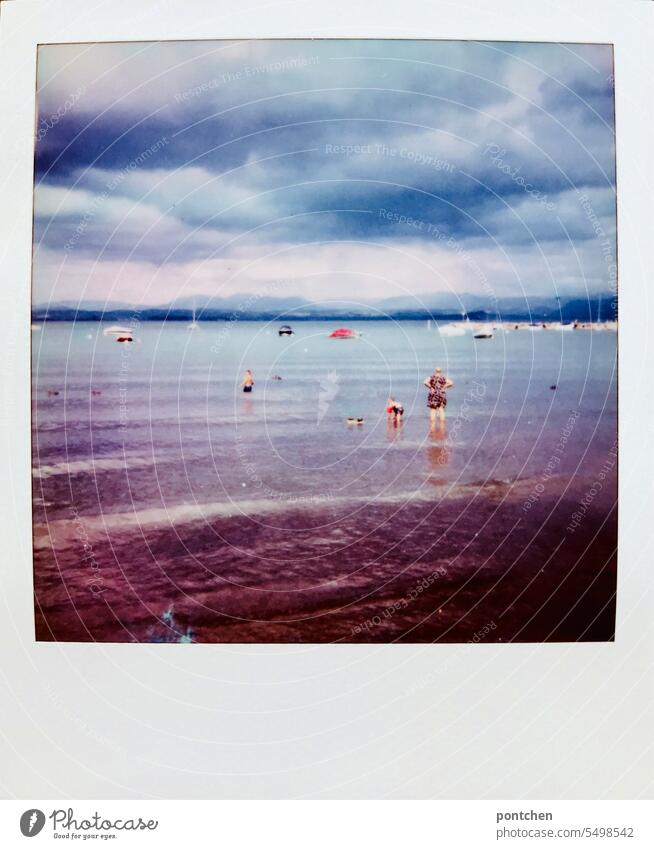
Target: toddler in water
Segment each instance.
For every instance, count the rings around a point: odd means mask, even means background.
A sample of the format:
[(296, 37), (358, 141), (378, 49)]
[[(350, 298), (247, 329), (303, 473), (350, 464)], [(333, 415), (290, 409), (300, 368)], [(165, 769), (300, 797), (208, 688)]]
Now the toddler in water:
[(387, 402), (386, 412), (393, 418), (396, 424), (399, 424), (403, 415), (404, 411), (402, 404), (398, 401), (391, 397), (390, 397)]
[(254, 381), (252, 372), (249, 368), (245, 373), (244, 379), (242, 383), (243, 391), (247, 393), (252, 392)]

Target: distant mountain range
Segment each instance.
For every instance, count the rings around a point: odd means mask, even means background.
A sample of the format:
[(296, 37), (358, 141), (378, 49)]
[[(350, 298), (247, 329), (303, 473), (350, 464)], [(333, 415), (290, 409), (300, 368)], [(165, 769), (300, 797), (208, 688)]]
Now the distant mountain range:
[(373, 302), (363, 302), (354, 307), (349, 303), (336, 300), (317, 304), (298, 297), (283, 298), (243, 294), (222, 298), (208, 296), (182, 297), (168, 304), (149, 306), (119, 302), (86, 301), (82, 302), (67, 301), (35, 305), (32, 311), (33, 321), (125, 321), (133, 317), (143, 321), (189, 321), (195, 312), (197, 321), (216, 321), (233, 319), (294, 321), (322, 319), (327, 320), (372, 320), (376, 319), (417, 320), (423, 319), (456, 320), (466, 316), (474, 320), (492, 319), (513, 320), (571, 321), (612, 320), (617, 319), (617, 300), (609, 292), (591, 296), (571, 296), (559, 299), (548, 297), (507, 297), (493, 301), (482, 296), (465, 294), (457, 298), (448, 293), (434, 294), (419, 300), (412, 297), (395, 297)]

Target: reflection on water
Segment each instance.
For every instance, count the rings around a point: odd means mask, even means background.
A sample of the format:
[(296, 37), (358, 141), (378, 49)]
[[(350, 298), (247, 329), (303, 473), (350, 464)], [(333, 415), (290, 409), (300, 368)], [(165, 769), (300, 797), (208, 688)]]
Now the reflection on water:
[(388, 414), (386, 422), (386, 437), (391, 443), (396, 444), (400, 443), (402, 441), (403, 433), (403, 419), (390, 414)]
[(252, 398), (248, 395), (244, 395), (242, 406), (242, 416), (247, 417), (252, 416), (253, 412), (253, 403)]
[(449, 460), (449, 450), (447, 442), (447, 431), (445, 422), (440, 421), (435, 428), (430, 428), (426, 450), (427, 461), (433, 472), (430, 476), (430, 482), (439, 485), (447, 482), (443, 475), (443, 470)]

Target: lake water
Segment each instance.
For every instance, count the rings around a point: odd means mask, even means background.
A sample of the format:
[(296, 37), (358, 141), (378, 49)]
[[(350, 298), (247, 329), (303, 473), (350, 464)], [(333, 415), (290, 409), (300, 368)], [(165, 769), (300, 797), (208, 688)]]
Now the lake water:
[[(329, 339), (334, 322), (296, 322), (293, 337), (278, 337), (276, 323), (204, 322), (194, 331), (182, 323), (143, 323), (134, 330), (134, 343), (121, 344), (103, 335), (101, 324), (50, 322), (33, 333), (33, 456), (37, 632), (42, 639), (268, 641), (284, 640), (471, 639), (507, 606), (501, 600), (472, 608), (462, 586), (501, 572), (505, 558), (523, 558), (523, 580), (544, 567), (537, 543), (528, 553), (529, 533), (546, 535), (551, 549), (568, 539), (557, 555), (561, 573), (577, 570), (569, 584), (574, 601), (593, 575), (588, 553), (576, 550), (585, 534), (601, 546), (603, 597), (614, 588), (617, 394), (616, 383), (617, 333), (605, 331), (499, 331), (492, 340), (441, 336), (424, 322), (356, 322), (349, 325), (363, 334), (356, 340)], [(455, 384), (448, 394), (447, 425), (430, 432), (424, 379), (439, 365)], [(486, 639), (547, 639), (550, 632), (534, 630), (524, 609), (512, 627), (496, 624)], [(601, 630), (589, 637), (579, 623), (556, 630), (556, 639), (610, 639), (611, 601), (606, 597)], [(424, 625), (448, 591), (464, 605), (449, 625)], [(584, 511), (582, 527), (565, 533), (572, 511), (603, 469), (602, 485)], [(400, 427), (389, 421), (385, 409), (389, 395), (402, 402), (406, 413)], [(254, 371), (254, 392), (245, 395), (240, 386), (246, 367)], [(521, 529), (509, 545), (505, 537), (519, 520)], [(348, 416), (363, 417), (363, 425), (347, 425)], [(385, 621), (364, 625), (390, 609)]]

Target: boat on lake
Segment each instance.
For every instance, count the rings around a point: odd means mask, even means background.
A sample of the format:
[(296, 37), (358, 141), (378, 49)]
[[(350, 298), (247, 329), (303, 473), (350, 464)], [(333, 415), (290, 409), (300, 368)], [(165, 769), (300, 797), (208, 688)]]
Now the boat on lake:
[(132, 332), (131, 328), (124, 326), (117, 325), (113, 325), (103, 329), (103, 336), (112, 336), (116, 337), (127, 336), (131, 336)]
[(187, 329), (194, 330), (199, 328), (199, 325), (196, 320), (196, 313), (195, 306), (192, 311), (192, 319), (191, 324), (187, 325)]
[(462, 336), (466, 334), (466, 329), (463, 324), (450, 323), (439, 327), (439, 332), (441, 335), (449, 337)]
[(133, 342), (133, 334), (131, 328), (118, 325), (113, 325), (103, 329), (103, 336), (112, 337), (115, 341), (123, 343), (124, 342)]
[(494, 326), (489, 323), (478, 323), (473, 326), (473, 339), (492, 339), (494, 336)]
[(329, 338), (348, 339), (354, 339), (358, 338), (361, 334), (357, 331), (347, 328), (340, 328), (335, 330), (329, 334)]

